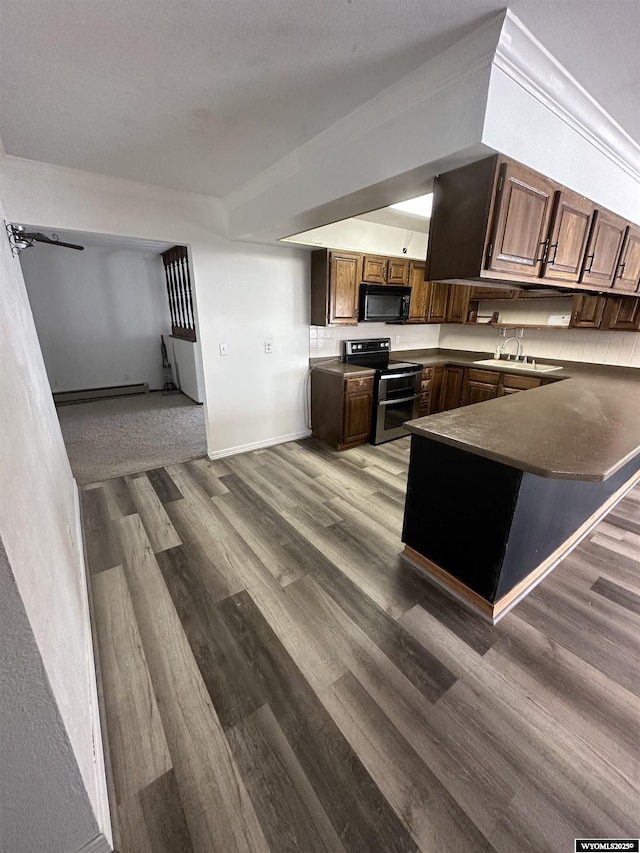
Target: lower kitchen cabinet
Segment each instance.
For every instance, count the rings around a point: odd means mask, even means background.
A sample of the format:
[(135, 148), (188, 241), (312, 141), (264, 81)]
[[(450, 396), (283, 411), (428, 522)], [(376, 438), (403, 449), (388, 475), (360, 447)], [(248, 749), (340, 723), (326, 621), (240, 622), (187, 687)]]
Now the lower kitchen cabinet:
[(499, 385), (498, 396), (503, 396), (538, 387), (542, 384), (542, 379), (538, 377), (532, 376), (508, 374), (503, 374)]
[(367, 442), (370, 435), (373, 400), (373, 376), (350, 376), (316, 369), (311, 373), (311, 416), (312, 434), (340, 451)]
[(429, 413), (432, 414), (442, 411), (442, 400), (446, 366), (444, 365), (437, 365), (432, 368), (433, 371), (431, 383), (430, 402), (430, 408)]
[(464, 376), (464, 368), (462, 367), (447, 365), (444, 374), (440, 411), (446, 411), (460, 407)]
[(473, 369), (469, 369), (465, 371), (460, 400), (460, 406), (464, 406), (493, 399), (497, 396), (500, 377), (500, 372)]

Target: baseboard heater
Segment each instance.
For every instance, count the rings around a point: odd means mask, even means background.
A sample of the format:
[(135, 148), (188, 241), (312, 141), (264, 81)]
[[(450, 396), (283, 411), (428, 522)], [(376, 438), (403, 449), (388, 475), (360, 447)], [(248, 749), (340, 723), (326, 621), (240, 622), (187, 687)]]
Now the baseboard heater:
[(63, 392), (54, 392), (53, 397), (55, 405), (61, 405), (95, 400), (113, 397), (130, 396), (148, 393), (149, 389), (148, 383), (138, 383), (136, 384), (123, 385)]

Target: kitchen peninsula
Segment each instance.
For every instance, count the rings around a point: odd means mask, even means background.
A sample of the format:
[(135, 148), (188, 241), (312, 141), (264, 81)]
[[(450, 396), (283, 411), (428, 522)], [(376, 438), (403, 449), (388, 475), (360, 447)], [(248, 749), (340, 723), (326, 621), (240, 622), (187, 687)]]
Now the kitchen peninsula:
[[(550, 571), (640, 478), (640, 384), (636, 370), (595, 365), (564, 364), (562, 381), (408, 422), (412, 443), (403, 533), (405, 559), (494, 623)], [(429, 365), (445, 363), (470, 366), (477, 357), (469, 353), (427, 354), (404, 352), (400, 356)]]

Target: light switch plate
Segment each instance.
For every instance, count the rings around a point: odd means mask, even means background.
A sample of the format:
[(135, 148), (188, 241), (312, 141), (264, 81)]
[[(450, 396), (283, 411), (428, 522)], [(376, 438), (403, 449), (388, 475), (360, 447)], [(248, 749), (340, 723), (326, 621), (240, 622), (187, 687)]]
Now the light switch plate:
[(228, 345), (225, 343), (219, 343), (219, 351), (221, 356), (224, 356), (228, 354)]

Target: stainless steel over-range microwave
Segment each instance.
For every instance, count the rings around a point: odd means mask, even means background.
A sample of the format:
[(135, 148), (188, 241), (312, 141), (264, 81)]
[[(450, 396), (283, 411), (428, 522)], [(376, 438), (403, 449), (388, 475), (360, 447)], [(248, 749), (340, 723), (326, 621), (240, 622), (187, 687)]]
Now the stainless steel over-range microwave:
[(404, 322), (408, 317), (411, 292), (411, 287), (371, 284), (361, 284), (359, 296), (359, 322)]

